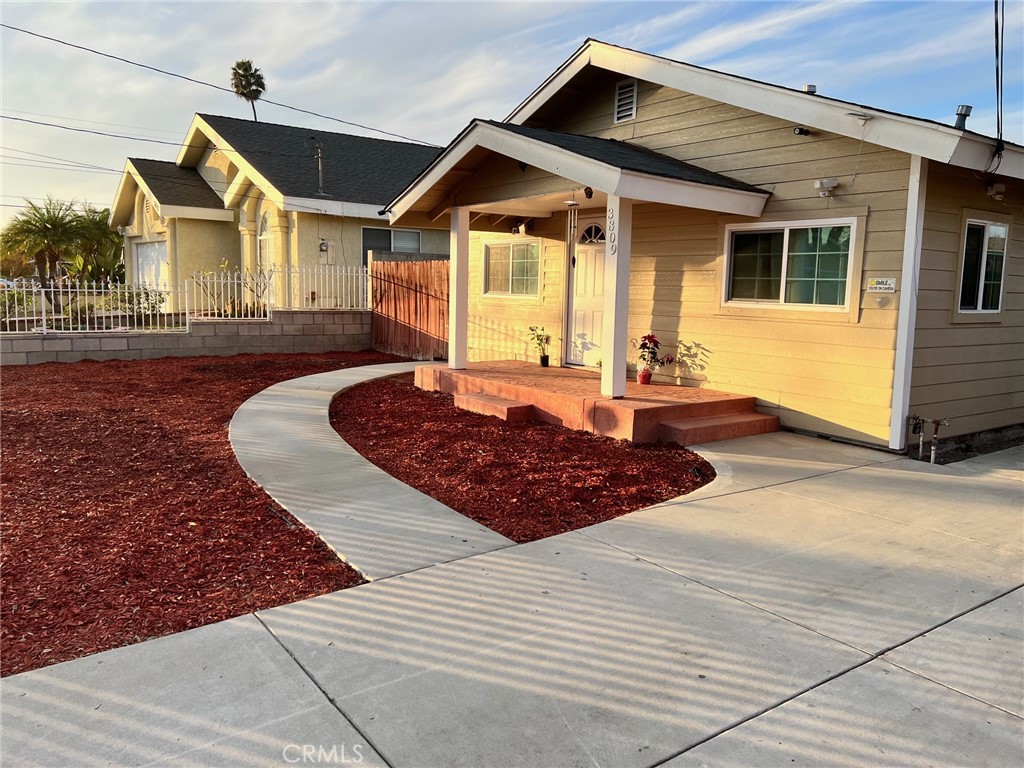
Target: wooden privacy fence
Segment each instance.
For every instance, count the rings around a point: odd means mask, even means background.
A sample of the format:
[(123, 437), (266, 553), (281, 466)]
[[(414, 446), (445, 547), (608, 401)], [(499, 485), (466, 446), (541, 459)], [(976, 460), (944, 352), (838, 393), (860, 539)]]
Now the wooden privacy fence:
[(448, 327), (449, 266), (448, 260), (385, 260), (373, 258), (371, 262), (372, 330), (373, 345), (376, 350), (421, 360), (447, 359)]

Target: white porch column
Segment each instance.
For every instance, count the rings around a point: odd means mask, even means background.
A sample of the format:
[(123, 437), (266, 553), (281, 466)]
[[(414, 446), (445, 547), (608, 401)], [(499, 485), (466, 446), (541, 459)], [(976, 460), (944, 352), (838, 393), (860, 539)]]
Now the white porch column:
[(626, 391), (626, 371), (628, 348), (627, 322), (632, 230), (632, 199), (609, 195), (607, 205), (606, 247), (605, 252), (603, 340), (601, 382), (601, 394), (606, 397), (622, 398)]
[(467, 365), (468, 331), (469, 245), (469, 209), (456, 207), (451, 209), (450, 246), (450, 274), (448, 363), (450, 369), (465, 369)]

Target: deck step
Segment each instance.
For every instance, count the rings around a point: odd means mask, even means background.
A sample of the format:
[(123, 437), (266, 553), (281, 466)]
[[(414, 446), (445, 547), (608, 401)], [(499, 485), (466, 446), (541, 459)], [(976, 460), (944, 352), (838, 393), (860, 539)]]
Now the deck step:
[(534, 406), (531, 404), (487, 394), (454, 394), (454, 405), (459, 408), (484, 415), (495, 416), (509, 422), (519, 422), (531, 420), (534, 416)]
[(779, 417), (753, 412), (741, 414), (731, 414), (683, 419), (665, 422), (660, 425), (659, 438), (662, 442), (675, 442), (685, 446), (701, 444), (740, 437), (775, 432), (779, 430)]

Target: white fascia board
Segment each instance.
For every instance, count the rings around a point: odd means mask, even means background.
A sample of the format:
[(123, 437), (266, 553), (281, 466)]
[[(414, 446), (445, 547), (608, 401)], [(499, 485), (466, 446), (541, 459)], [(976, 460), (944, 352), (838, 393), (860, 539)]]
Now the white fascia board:
[(232, 181), (225, 192), (223, 200), (225, 208), (229, 208), (240, 207), (241, 202), (252, 185), (250, 180), (246, 174), (239, 172)]
[(594, 41), (588, 41), (569, 58), (532, 93), (505, 118), (504, 122), (516, 124), (522, 124), (543, 104), (566, 85), (583, 69), (591, 63), (590, 52), (595, 45)]
[[(183, 146), (176, 164), (186, 167), (195, 167), (206, 149), (199, 137), (207, 142), (211, 142), (221, 151), (229, 154), (231, 161), (238, 169), (239, 175), (243, 174), (249, 179), (251, 183), (260, 188), (266, 198), (275, 203), (279, 208), (283, 206), (284, 196), (264, 177), (252, 166), (240, 152), (236, 150), (205, 121), (200, 116), (196, 115), (186, 143), (194, 146), (190, 147)], [(183, 160), (189, 151), (196, 153), (195, 158), (191, 166), (183, 166)]]
[(194, 116), (175, 161), (179, 167), (196, 167), (205, 150), (204, 142), (208, 140), (208, 136), (203, 129), (210, 130), (209, 126), (198, 115)]
[(629, 171), (622, 171), (617, 186), (609, 193), (638, 201), (662, 203), (672, 205), (754, 217), (760, 216), (769, 196), (769, 192), (757, 193), (647, 175)]
[(133, 173), (130, 161), (126, 161), (114, 198), (108, 222), (110, 226), (127, 226), (134, 206), (135, 194), (138, 188), (138, 183)]
[[(994, 143), (993, 139), (967, 134), (957, 129), (833, 100), (825, 96), (805, 94), (767, 83), (761, 83), (672, 61), (590, 40), (505, 120), (522, 125), (547, 101), (588, 64), (629, 77), (633, 77), (782, 119), (937, 161), (975, 170), (986, 170), (990, 164)], [(1007, 146), (999, 173), (1016, 178), (1024, 178), (1024, 149)], [(863, 121), (861, 114), (871, 118)]]
[(152, 191), (141, 174), (137, 170), (129, 161), (126, 166), (138, 186), (149, 200), (153, 209), (158, 215), (162, 216), (161, 209), (161, 205), (159, 200)]
[(387, 206), (384, 212), (388, 214), (391, 221), (395, 221), (407, 212), (422, 195), (436, 184), (464, 158), (473, 147), (473, 143), (467, 143), (475, 130), (481, 128), (480, 124), (474, 121), (437, 157), (429, 167)]
[(329, 200), (317, 198), (284, 197), (282, 203), (284, 211), (293, 211), (303, 213), (320, 213), (333, 216), (368, 219), (387, 222), (388, 217), (381, 214), (381, 205)]
[(188, 206), (169, 206), (162, 207), (160, 212), (163, 217), (169, 218), (173, 217), (178, 218), (202, 220), (215, 221), (227, 221), (229, 222), (234, 220), (234, 211), (230, 210)]
[(542, 170), (586, 186), (590, 186), (611, 193), (619, 182), (620, 169), (555, 146), (490, 126), (481, 126), (488, 129), (481, 132), (477, 145), (481, 147), (515, 159)]

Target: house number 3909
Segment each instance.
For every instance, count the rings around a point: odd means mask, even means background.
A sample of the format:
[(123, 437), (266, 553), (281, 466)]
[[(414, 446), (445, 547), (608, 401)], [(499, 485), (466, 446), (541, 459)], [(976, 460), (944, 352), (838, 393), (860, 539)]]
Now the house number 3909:
[(615, 213), (614, 209), (609, 207), (607, 210), (607, 232), (606, 237), (608, 250), (610, 254), (617, 255), (617, 235), (615, 221)]

